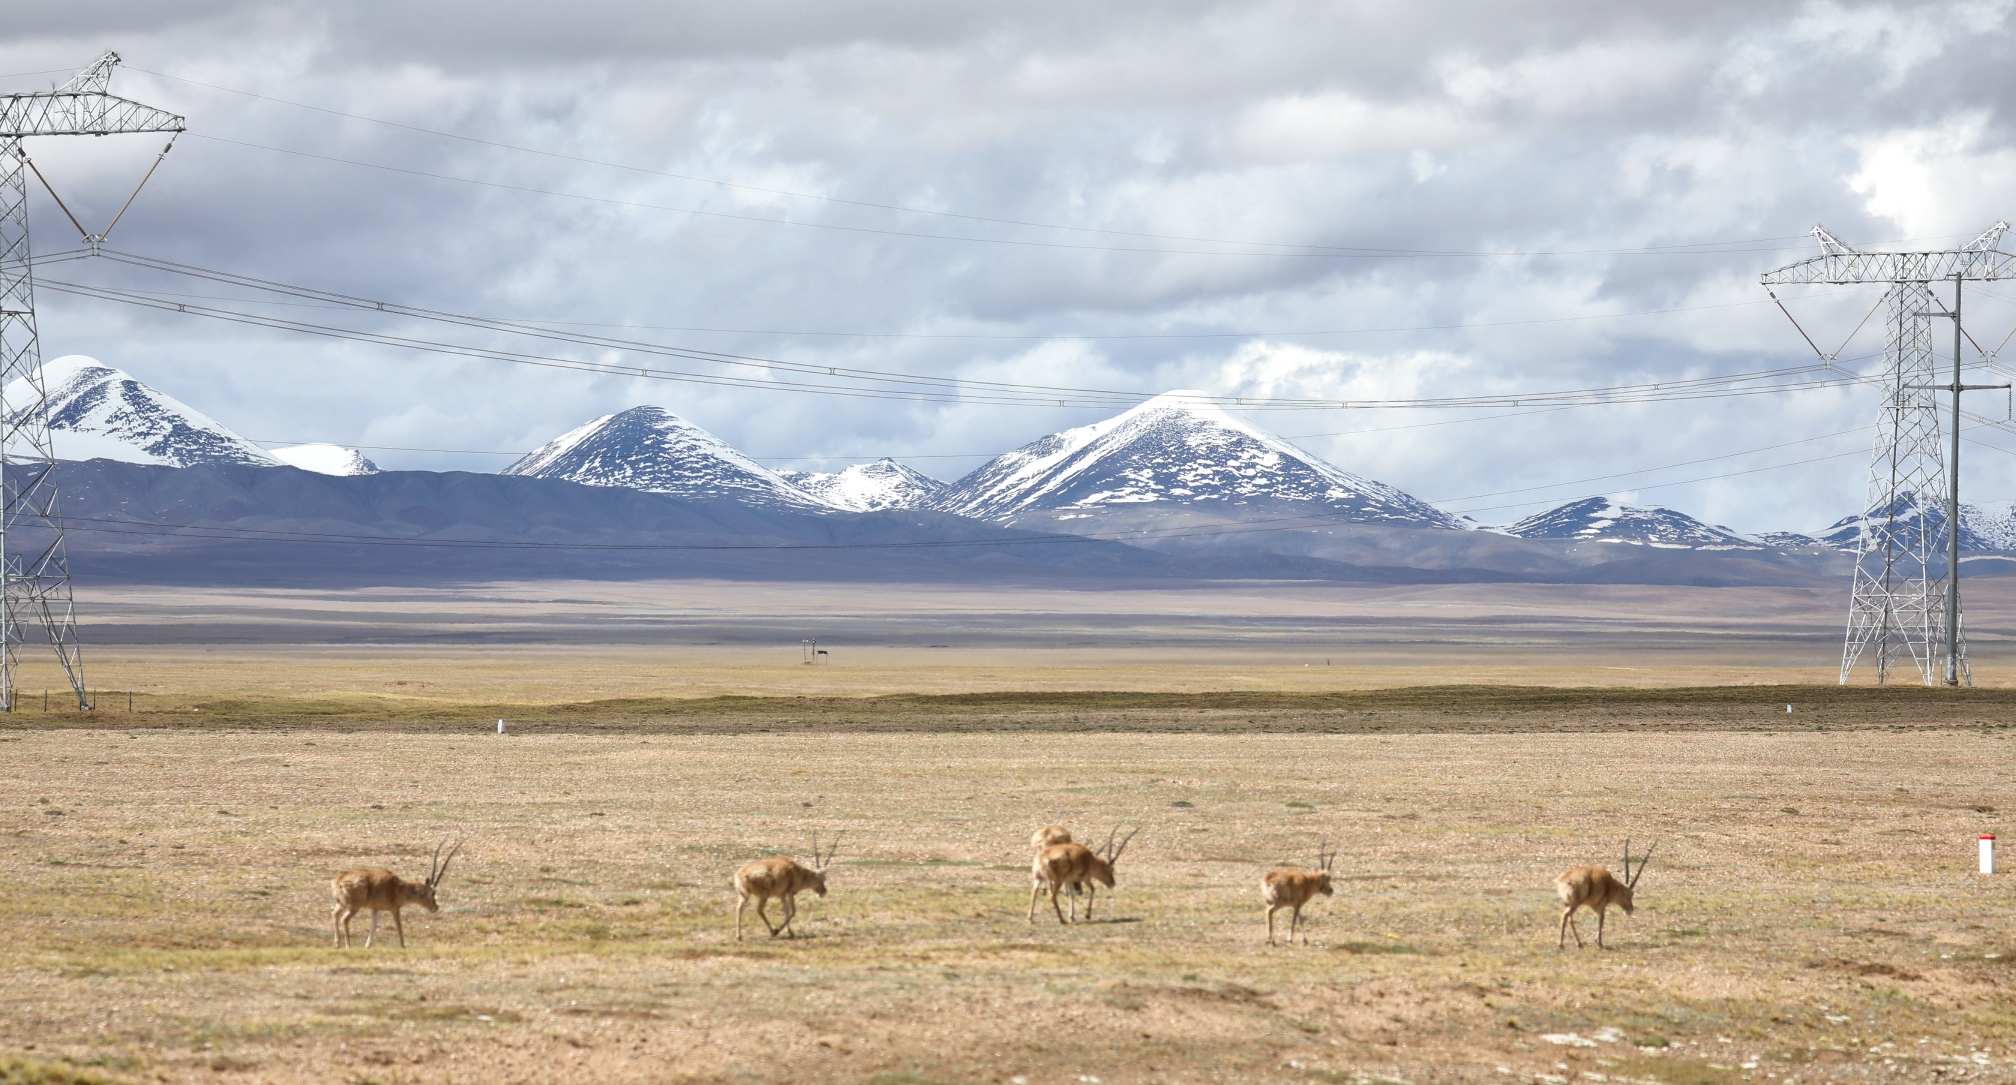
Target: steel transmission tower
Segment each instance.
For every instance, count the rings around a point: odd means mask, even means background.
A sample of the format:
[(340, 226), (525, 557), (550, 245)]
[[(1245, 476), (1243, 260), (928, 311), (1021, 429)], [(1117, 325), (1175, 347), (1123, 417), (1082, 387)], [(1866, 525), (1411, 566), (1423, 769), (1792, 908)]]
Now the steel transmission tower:
[[(76, 628), (34, 309), (27, 206), (27, 178), (32, 166), (21, 141), (30, 136), (98, 136), (127, 133), (182, 132), (183, 118), (106, 92), (118, 55), (109, 51), (67, 83), (49, 91), (0, 96), (0, 502), (0, 687), (0, 712), (17, 707), (16, 666), (26, 632), (33, 625), (44, 629), (83, 710), (90, 707)], [(10, 402), (8, 392), (18, 385), (26, 391)], [(95, 246), (104, 233), (85, 239)]]
[[(1958, 596), (1958, 459), (1959, 393), (1977, 387), (1960, 384), (1959, 290), (1961, 282), (2016, 278), (2016, 259), (1995, 249), (2008, 224), (1999, 221), (1961, 250), (1859, 253), (1816, 226), (1822, 254), (1764, 274), (1763, 285), (1885, 283), (1886, 341), (1876, 439), (1869, 475), (1867, 512), (1861, 520), (1840, 680), (1844, 685), (1862, 656), (1874, 651), (1878, 683), (1887, 681), (1892, 666), (1908, 659), (1926, 685), (1969, 681)], [(1933, 321), (1951, 318), (1955, 326), (1951, 383), (1938, 383)], [(1945, 390), (1954, 396), (1950, 454), (1944, 449), (1937, 393)], [(1933, 292), (1933, 284), (1954, 283), (1954, 306), (1949, 311)]]

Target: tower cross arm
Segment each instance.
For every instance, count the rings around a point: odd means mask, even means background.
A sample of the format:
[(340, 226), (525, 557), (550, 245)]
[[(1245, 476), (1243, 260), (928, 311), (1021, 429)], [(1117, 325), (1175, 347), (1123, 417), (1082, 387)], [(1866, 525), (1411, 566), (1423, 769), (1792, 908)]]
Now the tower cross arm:
[(55, 135), (104, 135), (138, 133), (182, 132), (186, 127), (182, 116), (108, 93), (110, 72), (120, 62), (116, 53), (108, 52), (64, 85), (48, 91), (0, 95), (0, 139)]
[(1780, 267), (1762, 275), (1759, 280), (1766, 286), (1797, 284), (1842, 284), (1950, 281), (1957, 277), (1971, 281), (2016, 280), (2016, 257), (1991, 249), (1969, 249), (1960, 250), (1875, 253), (1828, 253)]

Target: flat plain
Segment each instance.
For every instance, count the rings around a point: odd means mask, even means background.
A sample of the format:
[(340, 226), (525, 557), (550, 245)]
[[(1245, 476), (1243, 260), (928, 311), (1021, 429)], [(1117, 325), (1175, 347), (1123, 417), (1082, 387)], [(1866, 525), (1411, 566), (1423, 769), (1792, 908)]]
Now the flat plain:
[[(2008, 673), (1985, 590), (1976, 691), (1819, 686), (1814, 643), (1836, 636), (1827, 598), (1669, 593), (1657, 619), (1647, 597), (1421, 589), (1437, 616), (1402, 636), (1423, 663), (1393, 658), (1394, 626), (1354, 635), (1350, 607), (1393, 612), (1391, 588), (1310, 600), (1024, 597), (1035, 613), (995, 634), (896, 635), (921, 613), (966, 629), (987, 603), (916, 591), (898, 599), (742, 597), (785, 629), (846, 612), (857, 631), (824, 666), (800, 664), (798, 644), (733, 642), (696, 606), (653, 633), (556, 635), (569, 610), (495, 588), (450, 599), (318, 598), (287, 600), (136, 592), (96, 602), (128, 632), (91, 648), (99, 711), (19, 711), (0, 728), (0, 1080), (468, 1082), (509, 1081), (1107, 1082), (1252, 1081), (1758, 1082), (2016, 1079), (2016, 952), (2004, 879), (1974, 874), (1975, 837), (1999, 829), (2011, 782)], [(422, 875), (436, 842), (466, 839), (435, 914), (407, 913), (407, 947), (331, 948), (329, 878), (357, 864)], [(1029, 831), (1054, 820), (1090, 837), (1141, 827), (1092, 923), (1067, 926), (1029, 907)], [(798, 939), (733, 938), (731, 872), (750, 857), (804, 853), (813, 832), (843, 835), (828, 897), (803, 901)], [(1607, 949), (1557, 950), (1552, 876), (1570, 864), (1617, 861), (1626, 839), (1658, 843), (1634, 916), (1610, 915)], [(1323, 839), (1340, 848), (1338, 894), (1315, 903), (1306, 943), (1268, 948), (1257, 882), (1275, 864), (1308, 863)], [(1111, 627), (1096, 612), (1141, 624), (1141, 644), (1022, 645), (1018, 629)], [(1278, 643), (1226, 631), (1284, 611), (1308, 629)], [(1348, 667), (1297, 655), (1374, 644)], [(450, 637), (429, 625), (458, 606), (479, 615)]]

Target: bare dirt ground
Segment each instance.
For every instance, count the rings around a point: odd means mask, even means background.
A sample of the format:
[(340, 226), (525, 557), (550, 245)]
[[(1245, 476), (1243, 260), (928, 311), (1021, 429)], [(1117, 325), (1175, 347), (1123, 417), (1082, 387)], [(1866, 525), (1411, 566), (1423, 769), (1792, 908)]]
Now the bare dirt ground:
[[(0, 1082), (344, 1082), (767, 1081), (1037, 1085), (1150, 1081), (1639, 1083), (2016, 1080), (2016, 947), (2004, 879), (1973, 874), (1975, 837), (2000, 828), (2013, 774), (2007, 727), (2016, 719), (2016, 580), (1967, 582), (1976, 690), (1834, 685), (1842, 601), (1827, 592), (1744, 589), (1244, 585), (1110, 592), (704, 584), (530, 585), (327, 593), (95, 590), (83, 602), (95, 713), (29, 698), (0, 733)], [(328, 878), (358, 864), (422, 875), (435, 842), (466, 837), (437, 915), (408, 914), (408, 948), (330, 949)], [(1052, 820), (1085, 834), (1141, 826), (1094, 924), (1029, 923), (1028, 832)], [(828, 898), (804, 900), (798, 940), (733, 940), (731, 873), (747, 858), (805, 850), (811, 832), (845, 833)], [(1557, 951), (1551, 877), (1569, 864), (1616, 860), (1626, 836), (1660, 841), (1635, 917), (1611, 916), (1609, 950)], [(1274, 863), (1310, 862), (1320, 839), (1341, 847), (1339, 894), (1315, 904), (1307, 945), (1267, 948), (1257, 881)], [(31, 649), (22, 685), (63, 687)], [(833, 654), (808, 667), (798, 640), (815, 636)]]

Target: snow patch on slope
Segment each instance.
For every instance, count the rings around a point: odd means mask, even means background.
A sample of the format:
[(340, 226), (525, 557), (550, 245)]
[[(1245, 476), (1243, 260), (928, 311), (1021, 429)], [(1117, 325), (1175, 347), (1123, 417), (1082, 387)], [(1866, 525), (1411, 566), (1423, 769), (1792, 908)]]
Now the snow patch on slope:
[(730, 499), (758, 505), (827, 510), (834, 507), (814, 498), (698, 426), (655, 406), (642, 406), (597, 418), (564, 434), (503, 470), (502, 474), (567, 480), (588, 485), (627, 488), (697, 499)]
[(1715, 550), (1764, 550), (1760, 541), (1719, 526), (1710, 525), (1670, 508), (1627, 506), (1604, 497), (1590, 497), (1537, 514), (1498, 530), (1515, 537), (1620, 543), (1668, 549)]
[(1023, 511), (1085, 509), (1128, 504), (1222, 502), (1238, 505), (1280, 500), (1326, 506), (1348, 520), (1460, 529), (1471, 526), (1396, 488), (1343, 471), (1227, 413), (1193, 390), (1161, 394), (1113, 418), (1054, 434), (992, 460), (952, 485), (937, 506), (947, 511), (987, 519), (1005, 519)]
[(325, 443), (317, 442), (271, 449), (269, 453), (282, 462), (300, 469), (333, 476), (360, 476), (380, 473), (380, 468), (356, 449)]
[(948, 484), (885, 457), (870, 463), (851, 465), (838, 473), (783, 471), (777, 475), (797, 488), (834, 507), (855, 511), (923, 508), (949, 488)]
[[(181, 467), (205, 464), (281, 465), (281, 461), (211, 418), (119, 370), (82, 355), (67, 355), (46, 363), (42, 369), (55, 454), (62, 460), (101, 458), (130, 463)], [(31, 408), (35, 397), (27, 377), (12, 381), (3, 392), (7, 403), (14, 406), (10, 420), (19, 423)]]

